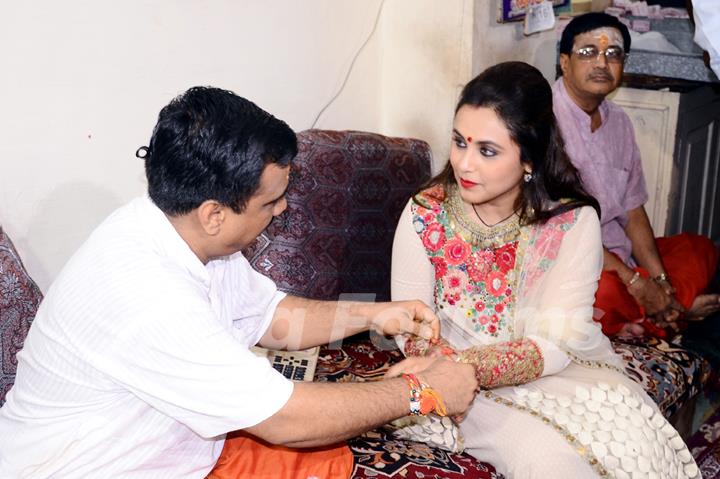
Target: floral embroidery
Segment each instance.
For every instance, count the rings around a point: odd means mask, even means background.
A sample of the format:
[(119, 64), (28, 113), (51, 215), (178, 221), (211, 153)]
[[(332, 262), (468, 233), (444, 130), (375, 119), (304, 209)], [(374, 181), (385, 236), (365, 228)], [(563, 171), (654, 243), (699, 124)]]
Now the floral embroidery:
[(473, 347), (458, 353), (459, 361), (476, 365), (476, 376), (481, 389), (492, 389), (503, 386), (524, 384), (541, 376), (544, 366), (544, 359), (536, 343), (528, 339), (498, 343), (490, 346)]
[(447, 242), (444, 247), (444, 256), (448, 264), (454, 265), (458, 265), (464, 262), (467, 258), (471, 251), (471, 248), (469, 244), (457, 236)]
[(468, 258), (466, 267), (471, 280), (477, 282), (484, 280), (485, 278), (491, 270), (492, 259), (493, 253), (488, 250), (480, 250)]
[(423, 244), (428, 251), (436, 252), (444, 246), (446, 238), (444, 229), (442, 225), (438, 223), (432, 223), (432, 215), (428, 214), (424, 218), (425, 222), (430, 224), (423, 231), (422, 238)]
[(526, 266), (518, 283), (519, 288), (523, 291), (528, 291), (542, 274), (548, 270), (557, 257), (564, 235), (576, 222), (579, 209), (574, 209), (550, 219), (542, 228), (533, 228), (529, 238), (525, 261)]
[(444, 355), (456, 361), (471, 364), (475, 367), (478, 384), (481, 389), (491, 389), (504, 386), (524, 384), (541, 376), (544, 368), (544, 359), (539, 348), (535, 342), (527, 338), (514, 341), (503, 342), (488, 346), (477, 346), (461, 351), (457, 351), (442, 338), (435, 342), (430, 342), (421, 338), (408, 336), (404, 348), (405, 356), (424, 356), (436, 354)]
[(451, 270), (441, 279), (444, 290), (444, 298), (448, 300), (452, 299), (453, 301), (451, 304), (458, 301), (465, 291), (467, 286), (467, 277), (461, 270)]
[(438, 306), (448, 305), (454, 309), (453, 315), (465, 324), (459, 324), (464, 329), (480, 335), (487, 335), (499, 340), (512, 338), (515, 333), (512, 328), (515, 298), (519, 291), (526, 291), (554, 264), (565, 233), (575, 224), (578, 210), (572, 210), (552, 218), (543, 225), (522, 227), (520, 236), (494, 246), (479, 246), (466, 240), (454, 227), (452, 217), (446, 208), (448, 199), (440, 185), (420, 193), (417, 204), (412, 202), (413, 224), (418, 235), (434, 268), (435, 278), (435, 301)]
[(516, 241), (512, 243), (506, 244), (495, 250), (495, 261), (500, 271), (506, 273), (514, 267), (517, 245)]
[(486, 278), (486, 289), (491, 295), (495, 297), (499, 297), (503, 295), (507, 289), (508, 284), (502, 271), (498, 270), (489, 273)]
[(514, 269), (517, 249), (517, 240), (504, 244), (497, 248), (483, 248), (472, 245), (455, 233), (451, 226), (442, 202), (442, 190), (432, 189), (421, 195), (419, 204), (413, 203), (413, 222), (431, 263), (434, 267), (435, 279), (435, 300), (438, 305), (444, 304), (460, 309), (466, 321), (465, 326), (476, 333), (486, 334), (499, 339), (510, 323), (514, 298), (516, 273)]
[(429, 341), (413, 335), (407, 334), (404, 349), (405, 356), (408, 357), (418, 356), (418, 357), (437, 354), (445, 356), (453, 360), (457, 360), (457, 353), (443, 337), (433, 341)]
[(435, 278), (442, 277), (446, 274), (448, 266), (443, 257), (434, 257), (430, 259), (430, 260), (433, 265), (435, 269)]

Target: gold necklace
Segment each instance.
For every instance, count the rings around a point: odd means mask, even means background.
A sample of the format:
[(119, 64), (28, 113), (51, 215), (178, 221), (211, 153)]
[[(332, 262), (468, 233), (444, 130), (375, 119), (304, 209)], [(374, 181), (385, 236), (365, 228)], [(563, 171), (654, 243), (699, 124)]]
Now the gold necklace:
[(452, 186), (450, 193), (445, 200), (450, 226), (458, 235), (468, 242), (483, 249), (495, 248), (512, 241), (520, 235), (520, 225), (519, 216), (514, 212), (509, 216), (495, 225), (487, 225), (480, 218), (482, 225), (468, 219), (463, 207), (463, 201), (456, 186)]

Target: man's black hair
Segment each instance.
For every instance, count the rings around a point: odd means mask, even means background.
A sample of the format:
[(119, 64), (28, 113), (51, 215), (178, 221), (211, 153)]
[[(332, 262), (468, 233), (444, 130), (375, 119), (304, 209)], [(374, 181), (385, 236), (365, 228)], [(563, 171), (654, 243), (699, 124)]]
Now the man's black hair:
[(193, 87), (174, 99), (161, 110), (144, 158), (150, 199), (165, 213), (172, 216), (187, 214), (207, 200), (214, 200), (240, 214), (248, 201), (259, 187), (261, 174), (268, 163), (287, 166), (297, 153), (297, 136), (286, 123), (274, 117), (251, 102), (229, 91), (210, 87)]
[(610, 27), (619, 30), (622, 36), (624, 45), (623, 46), (625, 53), (630, 52), (631, 40), (629, 31), (626, 25), (619, 21), (617, 17), (601, 12), (591, 12), (576, 17), (571, 20), (565, 28), (561, 37), (559, 52), (570, 55), (572, 51), (574, 40), (576, 36), (599, 28)]

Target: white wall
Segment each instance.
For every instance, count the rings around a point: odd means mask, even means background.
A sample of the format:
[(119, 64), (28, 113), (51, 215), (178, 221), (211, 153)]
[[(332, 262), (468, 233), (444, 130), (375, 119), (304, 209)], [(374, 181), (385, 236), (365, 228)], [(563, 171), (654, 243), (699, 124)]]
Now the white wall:
[(381, 81), (382, 103), (380, 107), (382, 116), (380, 131), (390, 135), (418, 137), (428, 141), (433, 151), (435, 172), (443, 167), (448, 157), (454, 109), (463, 86), (473, 77), (488, 67), (500, 62), (512, 60), (522, 61), (535, 65), (552, 84), (555, 77), (555, 54), (556, 32), (547, 31), (529, 36), (524, 36), (522, 22), (500, 24), (496, 22), (497, 2), (489, 0), (416, 1), (388, 0), (384, 8), (383, 23)]
[(473, 74), (476, 75), (490, 66), (503, 61), (521, 61), (531, 64), (538, 68), (549, 82), (554, 82), (555, 76), (556, 50), (556, 34), (553, 29), (528, 36), (523, 35), (523, 22), (516, 22), (501, 24), (496, 22), (497, 10), (497, 1), (475, 0), (475, 29), (473, 37)]
[[(308, 129), (321, 107), (336, 93), (353, 56), (372, 27), (379, 2), (340, 0), (284, 1), (108, 1), (57, 1), (5, 2), (0, 19), (0, 57), (3, 63), (0, 83), (0, 222), (14, 241), (31, 274), (44, 292), (70, 255), (109, 212), (146, 189), (141, 161), (133, 157), (137, 147), (147, 143), (160, 108), (181, 91), (196, 84), (209, 84), (235, 90), (286, 121), (296, 130)], [(376, 130), (379, 123), (379, 55), (377, 41), (373, 38), (359, 58), (345, 93), (321, 116), (318, 126)]]
[[(242, 0), (126, 0), (119, 2), (108, 0), (41, 0), (33, 2), (5, 2), (0, 17), (0, 107), (0, 223), (16, 244), (27, 267), (43, 291), (90, 232), (110, 211), (146, 190), (142, 162), (133, 156), (137, 147), (147, 143), (160, 108), (191, 85), (204, 84), (231, 89), (288, 122), (297, 131), (310, 128), (321, 109), (340, 91), (339, 95), (317, 120), (316, 128), (370, 130), (389, 135), (419, 137), (431, 143), (438, 170), (447, 157), (453, 110), (460, 89), (480, 68), (509, 58), (537, 62), (550, 35), (528, 39), (518, 35), (518, 25), (495, 25), (494, 1), (476, 0), (302, 0)], [(345, 86), (340, 90), (354, 56), (358, 55)]]
[(419, 137), (429, 142), (433, 151), (435, 172), (441, 169), (448, 157), (454, 110), (461, 89), (472, 76), (473, 53), (472, 48), (474, 7), (473, 0), (453, 0), (412, 2), (389, 0), (385, 6), (382, 66), (382, 131), (389, 135)]

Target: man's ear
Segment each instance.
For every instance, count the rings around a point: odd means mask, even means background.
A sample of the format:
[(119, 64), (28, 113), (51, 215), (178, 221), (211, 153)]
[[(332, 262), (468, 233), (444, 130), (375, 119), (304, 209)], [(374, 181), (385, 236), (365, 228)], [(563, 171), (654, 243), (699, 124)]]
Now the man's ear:
[(226, 215), (226, 208), (215, 200), (205, 200), (196, 210), (196, 216), (201, 227), (208, 236), (216, 236), (220, 231)]
[(569, 65), (570, 57), (569, 55), (565, 53), (561, 53), (559, 58), (561, 70), (564, 77), (567, 73), (567, 70)]

